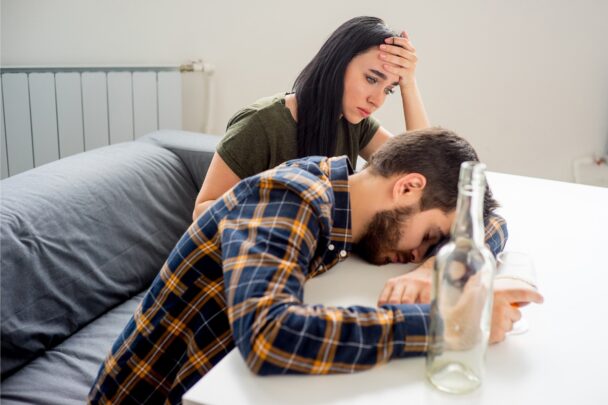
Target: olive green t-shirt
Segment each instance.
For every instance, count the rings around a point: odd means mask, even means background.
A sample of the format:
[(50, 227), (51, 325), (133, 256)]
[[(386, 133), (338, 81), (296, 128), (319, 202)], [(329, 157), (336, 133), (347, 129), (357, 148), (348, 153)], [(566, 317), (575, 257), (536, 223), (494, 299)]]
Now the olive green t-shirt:
[[(263, 98), (237, 112), (229, 121), (225, 135), (217, 147), (217, 152), (230, 168), (242, 179), (272, 168), (288, 160), (297, 158), (297, 125), (285, 103), (285, 92), (274, 96)], [(355, 125), (349, 123), (342, 117), (346, 124), (338, 126), (335, 156), (347, 155), (354, 168), (360, 151), (369, 143), (380, 126), (378, 122), (370, 116)]]

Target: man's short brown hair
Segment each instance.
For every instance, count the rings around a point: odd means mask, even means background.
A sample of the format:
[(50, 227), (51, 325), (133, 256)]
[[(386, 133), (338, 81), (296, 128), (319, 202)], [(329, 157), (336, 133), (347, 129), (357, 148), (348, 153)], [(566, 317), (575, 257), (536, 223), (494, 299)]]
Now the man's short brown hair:
[[(419, 173), (426, 177), (427, 183), (420, 204), (420, 211), (437, 208), (446, 213), (455, 209), (458, 195), (458, 184), (460, 165), (466, 161), (479, 161), (478, 155), (470, 143), (452, 131), (438, 127), (413, 131), (398, 135), (389, 140), (371, 156), (366, 167), (371, 173), (385, 177), (390, 177), (394, 175), (410, 173)], [(484, 219), (498, 206), (488, 186), (484, 198)]]

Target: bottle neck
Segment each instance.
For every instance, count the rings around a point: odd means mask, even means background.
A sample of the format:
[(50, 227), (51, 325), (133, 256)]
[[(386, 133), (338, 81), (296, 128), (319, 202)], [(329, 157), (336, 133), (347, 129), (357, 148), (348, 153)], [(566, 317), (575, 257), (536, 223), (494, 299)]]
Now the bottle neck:
[(477, 164), (470, 167), (468, 171), (462, 170), (460, 180), (455, 222), (452, 231), (452, 238), (455, 240), (461, 238), (471, 239), (477, 246), (483, 246), (485, 237), (483, 218), (483, 206), (485, 190), (485, 178), (484, 171), (485, 167), (480, 164)]
[(454, 228), (452, 233), (453, 239), (464, 238), (471, 239), (478, 245), (483, 245), (484, 241), (484, 228), (482, 212), (483, 205), (481, 198), (473, 193), (460, 193), (457, 206), (457, 214)]

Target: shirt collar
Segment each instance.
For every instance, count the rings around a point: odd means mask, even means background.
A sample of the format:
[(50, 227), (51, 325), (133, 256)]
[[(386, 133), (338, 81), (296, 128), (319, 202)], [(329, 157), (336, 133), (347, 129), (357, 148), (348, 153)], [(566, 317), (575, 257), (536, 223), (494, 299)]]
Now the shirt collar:
[(327, 159), (327, 163), (329, 167), (328, 174), (333, 189), (334, 197), (333, 221), (330, 236), (331, 243), (333, 244), (338, 255), (343, 251), (348, 252), (352, 252), (352, 229), (351, 218), (350, 195), (350, 189), (348, 179), (349, 175), (354, 173), (349, 159), (345, 156), (341, 156)]

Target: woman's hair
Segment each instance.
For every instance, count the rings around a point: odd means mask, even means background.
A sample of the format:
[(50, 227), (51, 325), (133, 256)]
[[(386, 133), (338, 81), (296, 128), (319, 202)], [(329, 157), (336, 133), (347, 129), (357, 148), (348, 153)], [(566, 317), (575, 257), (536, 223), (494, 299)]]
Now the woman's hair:
[(297, 102), (297, 135), (298, 157), (314, 155), (334, 156), (336, 147), (336, 136), (342, 112), (345, 73), (348, 65), (353, 58), (374, 46), (382, 44), (386, 38), (400, 35), (388, 28), (380, 18), (362, 16), (354, 18), (346, 22), (333, 32), (315, 56), (302, 71), (295, 81), (293, 88)]

